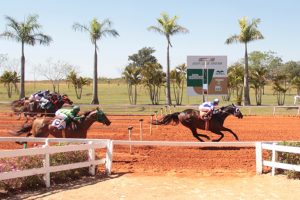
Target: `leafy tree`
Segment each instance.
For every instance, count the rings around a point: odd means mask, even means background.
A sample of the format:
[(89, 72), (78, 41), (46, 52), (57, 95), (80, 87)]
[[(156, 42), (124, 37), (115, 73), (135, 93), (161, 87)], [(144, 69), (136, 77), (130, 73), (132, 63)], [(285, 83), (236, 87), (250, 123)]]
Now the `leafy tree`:
[(91, 81), (89, 78), (85, 78), (80, 76), (78, 78), (78, 74), (73, 70), (67, 75), (66, 81), (72, 84), (74, 88), (77, 99), (81, 99), (82, 94), (83, 86), (88, 85), (90, 85)]
[(262, 67), (256, 67), (251, 69), (250, 72), (250, 81), (251, 87), (255, 90), (255, 94), (256, 104), (261, 106), (262, 100), (263, 89), (267, 82), (266, 79), (267, 71), (268, 73), (267, 68), (260, 66)]
[(249, 91), (249, 77), (248, 60), (248, 56), (247, 47), (248, 43), (255, 40), (262, 39), (264, 38), (257, 28), (259, 23), (260, 23), (260, 19), (253, 19), (250, 23), (245, 16), (244, 18), (239, 19), (240, 33), (239, 35), (233, 35), (228, 38), (225, 42), (227, 44), (232, 44), (233, 42), (237, 42), (244, 43), (245, 47), (245, 55), (244, 60), (245, 58), (244, 78), (244, 104), (247, 105), (251, 105)]
[(273, 79), (273, 88), (274, 92), (277, 96), (277, 101), (278, 105), (284, 105), (285, 101), (285, 97), (286, 93), (287, 92), (289, 88), (288, 89), (287, 84), (288, 80), (287, 82), (288, 77), (285, 73), (279, 72)]
[(141, 69), (142, 68), (138, 67), (132, 65), (128, 65), (124, 70), (122, 74), (124, 79), (126, 80), (128, 88), (128, 95), (130, 104), (134, 104), (134, 106), (137, 102), (137, 87), (139, 83), (140, 85), (141, 79)]
[(236, 103), (237, 105), (241, 105), (242, 100), (243, 88), (243, 80), (244, 78), (243, 67), (241, 63), (236, 63), (234, 64), (228, 68), (228, 81), (229, 93), (231, 93), (231, 91), (236, 93)]
[(112, 23), (109, 19), (106, 19), (99, 23), (95, 17), (90, 23), (89, 26), (76, 23), (73, 25), (73, 29), (76, 31), (78, 30), (88, 32), (90, 36), (91, 41), (94, 46), (94, 65), (93, 72), (94, 70), (93, 83), (93, 98), (91, 104), (99, 104), (98, 95), (98, 81), (97, 62), (97, 52), (98, 48), (97, 41), (102, 39), (103, 37), (107, 36), (111, 36), (115, 37), (119, 36), (118, 32), (114, 29), (111, 29)]
[(187, 69), (186, 65), (184, 64), (182, 64), (178, 66), (177, 65), (176, 69), (172, 70), (170, 75), (171, 77), (171, 81), (173, 86), (173, 90), (175, 99), (176, 105), (181, 105), (182, 103), (183, 95), (183, 91), (185, 84)]
[(152, 104), (155, 105), (159, 104), (160, 94), (160, 90), (163, 85), (164, 85), (165, 81), (165, 75), (162, 69), (162, 66), (158, 63), (146, 63), (142, 71), (142, 82), (147, 89), (149, 94), (150, 99)]
[(7, 21), (7, 30), (0, 35), (0, 36), (4, 37), (8, 39), (12, 39), (16, 41), (21, 43), (22, 50), (21, 63), (21, 79), (20, 98), (26, 97), (25, 96), (25, 66), (24, 45), (26, 44), (34, 46), (37, 42), (38, 43), (42, 45), (49, 45), (52, 40), (51, 37), (40, 32), (38, 31), (40, 30), (42, 26), (37, 22), (38, 16), (39, 15), (29, 15), (25, 21), (23, 22), (19, 22), (14, 19), (14, 18), (7, 16), (5, 18)]
[(156, 57), (152, 55), (155, 51), (153, 48), (149, 47), (145, 47), (137, 51), (139, 52), (128, 57), (128, 60), (132, 62), (129, 64), (135, 66), (139, 67), (143, 67), (146, 63), (157, 63), (157, 61)]
[(294, 87), (295, 87), (297, 91), (297, 95), (300, 95), (300, 76), (296, 76), (298, 77), (294, 77), (291, 82)]
[(14, 87), (16, 91), (17, 87), (17, 84), (20, 80), (20, 76), (17, 75), (17, 72), (13, 71), (5, 71), (0, 78), (0, 82), (3, 83), (7, 90), (8, 97), (11, 98), (12, 96), (13, 87)]
[(167, 41), (167, 63), (166, 82), (166, 104), (171, 105), (170, 83), (170, 65), (169, 48), (172, 47), (171, 40), (171, 36), (180, 33), (188, 33), (188, 29), (185, 28), (177, 24), (177, 20), (178, 18), (179, 17), (175, 16), (171, 18), (170, 17), (167, 13), (161, 13), (161, 18), (157, 18), (158, 25), (156, 26), (151, 26), (147, 29), (157, 32), (162, 35), (166, 37)]
[(262, 97), (264, 89), (264, 87), (267, 83), (268, 68), (269, 62), (269, 56), (268, 52), (266, 52), (254, 51), (249, 54), (249, 58), (250, 78), (250, 87), (254, 89), (255, 93), (256, 104), (261, 106), (262, 101)]

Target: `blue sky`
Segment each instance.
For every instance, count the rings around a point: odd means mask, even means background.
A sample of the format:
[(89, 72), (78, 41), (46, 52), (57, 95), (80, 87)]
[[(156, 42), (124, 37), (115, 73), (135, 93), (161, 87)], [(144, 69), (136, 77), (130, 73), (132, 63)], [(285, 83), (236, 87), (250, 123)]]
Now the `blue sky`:
[[(285, 61), (293, 60), (300, 61), (299, 47), (300, 43), (299, 37), (300, 33), (299, 18), (300, 2), (296, 0), (275, 1), (269, 0), (254, 0), (250, 1), (230, 0), (212, 0), (208, 1), (200, 0), (184, 0), (179, 1), (165, 0), (153, 0), (149, 1), (135, 0), (97, 0), (17, 0), (1, 1), (0, 16), (0, 32), (4, 32), (6, 21), (3, 16), (8, 15), (20, 21), (30, 14), (39, 14), (39, 23), (43, 25), (42, 31), (52, 37), (53, 41), (50, 46), (25, 46), (26, 66), (26, 80), (33, 80), (33, 68), (39, 64), (45, 64), (48, 58), (67, 62), (78, 67), (81, 75), (92, 77), (93, 57), (93, 47), (87, 33), (72, 31), (73, 22), (87, 24), (95, 17), (101, 21), (107, 18), (113, 22), (113, 28), (119, 32), (120, 36), (116, 38), (110, 37), (104, 38), (100, 42), (98, 70), (98, 75), (102, 77), (120, 77), (122, 69), (128, 64), (128, 56), (133, 54), (143, 47), (152, 47), (156, 50), (154, 54), (165, 69), (166, 65), (166, 42), (164, 37), (156, 33), (148, 31), (147, 26), (156, 25), (156, 20), (162, 12), (167, 12), (170, 16), (177, 15), (179, 24), (189, 29), (190, 33), (174, 35), (171, 39), (173, 46), (170, 51), (171, 61), (171, 68), (186, 62), (186, 56), (191, 55), (228, 55), (228, 66), (244, 56), (244, 46), (240, 44), (225, 45), (224, 41), (233, 34), (239, 33), (238, 19), (244, 16), (250, 18), (261, 18), (259, 29), (266, 39), (250, 43), (248, 47), (249, 52), (256, 50), (263, 51), (272, 50)], [(12, 41), (0, 39), (0, 54), (7, 54), (10, 59), (19, 59), (21, 54), (21, 47), (19, 43)]]

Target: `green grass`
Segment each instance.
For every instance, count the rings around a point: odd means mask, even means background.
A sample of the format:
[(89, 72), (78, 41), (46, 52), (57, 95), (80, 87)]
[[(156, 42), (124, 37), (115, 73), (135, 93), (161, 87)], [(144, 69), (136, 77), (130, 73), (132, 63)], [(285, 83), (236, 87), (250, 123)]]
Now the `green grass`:
[[(130, 106), (127, 93), (127, 85), (121, 80), (116, 81), (100, 81), (98, 85), (98, 91), (100, 104), (104, 109), (108, 110), (112, 113), (120, 113), (121, 109), (123, 113), (141, 113), (148, 114), (156, 111), (160, 113), (162, 109), (165, 113), (165, 97), (163, 89), (161, 89), (160, 105), (150, 107), (151, 103), (148, 96), (147, 91), (142, 85), (138, 89), (138, 99), (137, 104), (140, 106)], [(84, 87), (81, 99), (77, 99), (74, 90), (72, 86), (68, 87), (66, 83), (62, 82), (60, 85), (60, 93), (64, 93), (68, 94), (69, 98), (75, 102), (75, 104), (90, 104), (92, 97), (92, 85)], [(26, 96), (28, 96), (36, 91), (48, 89), (53, 91), (51, 83), (43, 80), (38, 82), (26, 82), (25, 86)], [(274, 95), (270, 85), (266, 86), (262, 101), (263, 106), (277, 106), (276, 96)], [(273, 114), (273, 108), (269, 107), (251, 107), (250, 112), (248, 108), (242, 108), (243, 113), (252, 115), (263, 114)], [(194, 108), (202, 102), (202, 96), (187, 96), (184, 90), (183, 105), (187, 105)], [(1, 83), (0, 88), (0, 102), (9, 102), (18, 99), (18, 94), (14, 93), (12, 98), (8, 98), (5, 87)], [(291, 90), (286, 94), (285, 106), (292, 106), (294, 100), (293, 98), (296, 93), (296, 90)], [(297, 109), (287, 108), (277, 108), (276, 114), (283, 113), (289, 115), (297, 114)], [(221, 96), (209, 96), (208, 100), (215, 98), (221, 99), (220, 106), (227, 105), (235, 102), (235, 98), (233, 96), (229, 102), (223, 101)], [(254, 94), (254, 92), (251, 88), (251, 92), (250, 96), (252, 105), (256, 105)], [(172, 111), (179, 111), (183, 109), (179, 107), (177, 108), (172, 107)], [(0, 109), (4, 109), (5, 105), (0, 105)], [(89, 110), (89, 107), (85, 108)]]

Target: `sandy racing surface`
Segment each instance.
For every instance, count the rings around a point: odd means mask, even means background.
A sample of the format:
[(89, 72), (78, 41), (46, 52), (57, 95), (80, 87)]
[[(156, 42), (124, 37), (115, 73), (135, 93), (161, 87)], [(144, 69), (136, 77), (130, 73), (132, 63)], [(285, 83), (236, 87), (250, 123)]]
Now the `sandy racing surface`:
[[(275, 180), (267, 174), (261, 177), (255, 176), (255, 148), (211, 147), (164, 147), (142, 146), (133, 146), (131, 155), (128, 146), (115, 146), (114, 148), (112, 172), (114, 176), (122, 176), (115, 178), (109, 178), (104, 181), (99, 180), (86, 188), (87, 192), (97, 185), (101, 188), (115, 191), (101, 196), (93, 196), (92, 192), (88, 192), (86, 199), (119, 199), (153, 199), (160, 199), (158, 195), (162, 195), (169, 199), (193, 199), (209, 197), (209, 199), (218, 199), (217, 195), (219, 190), (224, 194), (222, 199), (248, 199), (248, 197), (255, 197), (259, 198), (263, 196), (255, 196), (248, 187), (259, 193), (263, 191), (270, 193), (272, 189), (277, 192), (275, 196), (269, 196), (270, 199), (281, 199), (297, 193), (289, 193), (290, 189), (299, 191), (299, 182), (294, 182), (277, 176)], [(88, 138), (101, 138), (119, 140), (128, 140), (128, 126), (133, 126), (132, 140), (140, 140), (140, 124), (139, 119), (143, 119), (143, 140), (178, 141), (197, 141), (189, 130), (182, 125), (152, 126), (152, 134), (150, 134), (150, 116), (108, 116), (112, 123), (109, 127), (96, 123), (89, 129)], [(225, 127), (232, 129), (238, 136), (241, 141), (300, 141), (300, 117), (260, 116), (246, 116), (242, 119), (238, 119), (231, 116), (225, 120)], [(7, 131), (18, 127), (23, 122), (5, 113), (0, 113), (1, 126), (0, 131), (0, 136), (10, 136)], [(71, 187), (62, 193), (61, 197), (57, 196), (61, 192), (36, 198), (55, 199), (63, 199), (63, 195), (69, 199), (80, 199), (82, 187), (75, 189)], [(22, 148), (12, 143), (7, 144), (0, 143), (0, 149), (13, 148)], [(225, 132), (225, 136), (222, 141), (236, 141), (231, 134)], [(284, 185), (291, 184), (286, 190), (279, 193), (281, 186), (280, 182)], [(212, 139), (218, 139), (218, 135), (203, 131)], [(233, 197), (231, 192), (237, 190), (240, 186), (241, 190), (238, 196)], [(147, 192), (140, 197), (141, 193), (137, 190)], [(117, 189), (124, 188), (123, 192)]]

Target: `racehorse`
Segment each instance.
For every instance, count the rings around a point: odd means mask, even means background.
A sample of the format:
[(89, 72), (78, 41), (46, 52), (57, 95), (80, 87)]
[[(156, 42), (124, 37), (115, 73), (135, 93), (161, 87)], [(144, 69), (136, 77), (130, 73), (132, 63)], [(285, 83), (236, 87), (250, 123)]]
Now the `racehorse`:
[(53, 121), (57, 118), (51, 118), (47, 117), (39, 118), (34, 119), (31, 123), (25, 123), (21, 129), (17, 131), (9, 131), (9, 133), (15, 136), (18, 136), (27, 132), (27, 136), (42, 137), (47, 137), (51, 135), (58, 138), (86, 138), (88, 130), (93, 123), (97, 121), (102, 123), (108, 126), (112, 123), (110, 121), (107, 117), (102, 111), (97, 108), (96, 110), (88, 111), (81, 115), (81, 120), (77, 122), (73, 122), (63, 130), (60, 130), (56, 127), (52, 125)]
[[(188, 128), (192, 131), (193, 136), (199, 140), (199, 141), (204, 142), (200, 137), (204, 137), (209, 140), (211, 139), (207, 135), (203, 134), (197, 133), (197, 129), (205, 130), (205, 121), (199, 118), (200, 114), (198, 110), (188, 109), (181, 112), (176, 112), (165, 116), (159, 120), (153, 121), (152, 124), (157, 125), (167, 125), (171, 123), (174, 125), (178, 125), (180, 121), (181, 124)], [(219, 142), (225, 135), (220, 131), (228, 131), (234, 136), (236, 140), (239, 140), (237, 135), (230, 129), (223, 126), (225, 120), (229, 115), (233, 115), (239, 118), (244, 118), (239, 108), (233, 104), (223, 107), (222, 107), (214, 112), (209, 122), (208, 130), (220, 136), (220, 138), (211, 141), (215, 142)]]
[(38, 115), (38, 114), (43, 115), (45, 115), (51, 117), (55, 116), (55, 113), (56, 111), (64, 106), (72, 105), (73, 103), (74, 102), (70, 100), (67, 95), (64, 95), (60, 96), (59, 94), (59, 97), (55, 103), (52, 103), (51, 101), (51, 106), (45, 108), (45, 109), (41, 107), (39, 102), (37, 101), (29, 102), (31, 101), (27, 99), (29, 98), (25, 98), (18, 100), (16, 100), (11, 103), (11, 107), (14, 112), (21, 115), (21, 113), (23, 113), (25, 117), (30, 116), (32, 117)]

